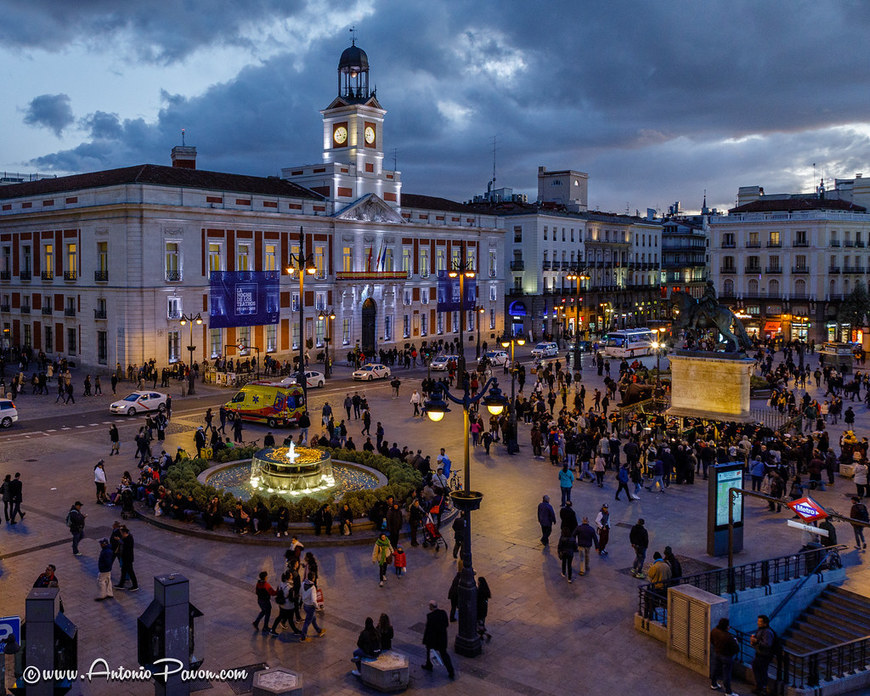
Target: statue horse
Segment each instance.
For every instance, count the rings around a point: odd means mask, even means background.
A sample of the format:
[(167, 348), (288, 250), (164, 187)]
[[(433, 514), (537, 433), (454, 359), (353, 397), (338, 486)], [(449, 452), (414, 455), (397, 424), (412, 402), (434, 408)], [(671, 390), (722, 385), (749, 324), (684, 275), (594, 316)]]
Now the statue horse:
[(729, 308), (718, 304), (712, 312), (698, 303), (696, 299), (684, 291), (676, 291), (671, 294), (671, 302), (680, 311), (676, 320), (676, 326), (688, 333), (701, 329), (716, 329), (726, 340), (734, 345), (736, 350), (748, 350), (752, 348), (752, 342), (741, 322)]

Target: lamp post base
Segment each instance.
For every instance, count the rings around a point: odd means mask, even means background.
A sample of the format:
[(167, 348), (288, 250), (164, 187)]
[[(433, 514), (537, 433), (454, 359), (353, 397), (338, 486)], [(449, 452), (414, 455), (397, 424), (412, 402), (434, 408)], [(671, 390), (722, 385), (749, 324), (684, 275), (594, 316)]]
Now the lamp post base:
[(479, 656), (482, 652), (482, 643), (479, 635), (476, 632), (474, 638), (468, 638), (458, 635), (455, 640), (454, 647), (456, 654), (466, 657), (474, 657)]

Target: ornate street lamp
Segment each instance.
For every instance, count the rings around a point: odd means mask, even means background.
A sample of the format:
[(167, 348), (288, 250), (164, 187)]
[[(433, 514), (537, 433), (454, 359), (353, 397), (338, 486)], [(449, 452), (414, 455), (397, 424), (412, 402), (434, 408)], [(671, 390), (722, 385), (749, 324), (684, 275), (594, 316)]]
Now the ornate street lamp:
[(511, 397), (510, 404), (510, 413), (509, 430), (507, 448), (509, 454), (514, 454), (519, 451), (519, 447), (517, 439), (517, 424), (515, 395), (516, 373), (515, 357), (514, 352), (515, 345), (523, 346), (526, 342), (525, 337), (521, 334), (513, 336), (506, 333), (500, 338), (500, 343), (503, 348), (510, 348)]
[(297, 375), (297, 383), (302, 387), (305, 405), (307, 409), (307, 382), (305, 375), (304, 353), (305, 348), (304, 313), (304, 278), (306, 274), (314, 275), (317, 271), (312, 254), (306, 255), (304, 233), (300, 226), (299, 237), (299, 253), (290, 252), (289, 257), (289, 264), (285, 270), (290, 276), (298, 273), (299, 283), (299, 363)]
[(469, 380), (463, 380), (463, 397), (454, 396), (442, 382), (437, 383), (429, 399), (424, 404), (426, 413), (431, 421), (440, 422), (449, 410), (448, 400), (463, 407), (464, 458), (464, 489), (450, 493), (454, 505), (464, 514), (465, 522), (461, 555), (462, 567), (458, 589), (459, 630), (455, 642), (455, 651), (462, 656), (473, 657), (481, 654), (481, 640), (477, 630), (477, 587), (472, 562), (471, 539), (471, 511), (479, 509), (483, 494), (471, 489), (470, 465), (470, 407), (482, 402), (493, 416), (501, 414), (506, 404), (506, 399), (502, 394), (496, 378), (490, 378), (477, 393), (471, 394)]
[(331, 375), (331, 371), (334, 355), (330, 355), (330, 344), (332, 340), (333, 330), (332, 322), (337, 318), (334, 312), (331, 308), (327, 313), (320, 311), (318, 317), (321, 321), (328, 320), (326, 336), (324, 338), (325, 345), (324, 356), (324, 377), (328, 379)]
[[(194, 324), (202, 326), (203, 322), (200, 312), (194, 315), (182, 314), (179, 321), (181, 326), (189, 325), (189, 342), (187, 348), (190, 354), (188, 367), (192, 372), (194, 359), (193, 355), (196, 347), (193, 343), (193, 328)], [(194, 394), (193, 381), (188, 382), (189, 387), (188, 394)]]
[(576, 292), (575, 301), (576, 315), (574, 337), (574, 372), (580, 372), (582, 365), (582, 360), (579, 339), (580, 334), (581, 306), (582, 299), (581, 292), (581, 283), (585, 280), (589, 280), (590, 276), (585, 274), (585, 270), (576, 273), (572, 272), (565, 277), (571, 281), (576, 281)]

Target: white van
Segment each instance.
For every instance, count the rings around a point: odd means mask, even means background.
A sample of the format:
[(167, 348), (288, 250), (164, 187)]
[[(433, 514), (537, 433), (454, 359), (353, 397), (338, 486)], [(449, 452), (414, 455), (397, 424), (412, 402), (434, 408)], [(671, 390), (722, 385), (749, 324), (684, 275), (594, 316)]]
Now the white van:
[(538, 344), (532, 349), (531, 353), (532, 357), (537, 359), (551, 357), (555, 357), (559, 354), (558, 345), (554, 342), (543, 342)]

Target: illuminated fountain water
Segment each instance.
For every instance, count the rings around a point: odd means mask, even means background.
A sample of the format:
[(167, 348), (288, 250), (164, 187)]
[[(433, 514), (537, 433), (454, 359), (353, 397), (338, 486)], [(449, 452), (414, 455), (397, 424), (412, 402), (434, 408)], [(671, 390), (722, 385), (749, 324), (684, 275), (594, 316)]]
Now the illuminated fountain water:
[(251, 464), (250, 484), (254, 490), (260, 492), (296, 495), (306, 495), (331, 489), (336, 485), (331, 456), (328, 452), (316, 448), (296, 447), (292, 441), (289, 447), (278, 447), (261, 449), (253, 456)]

